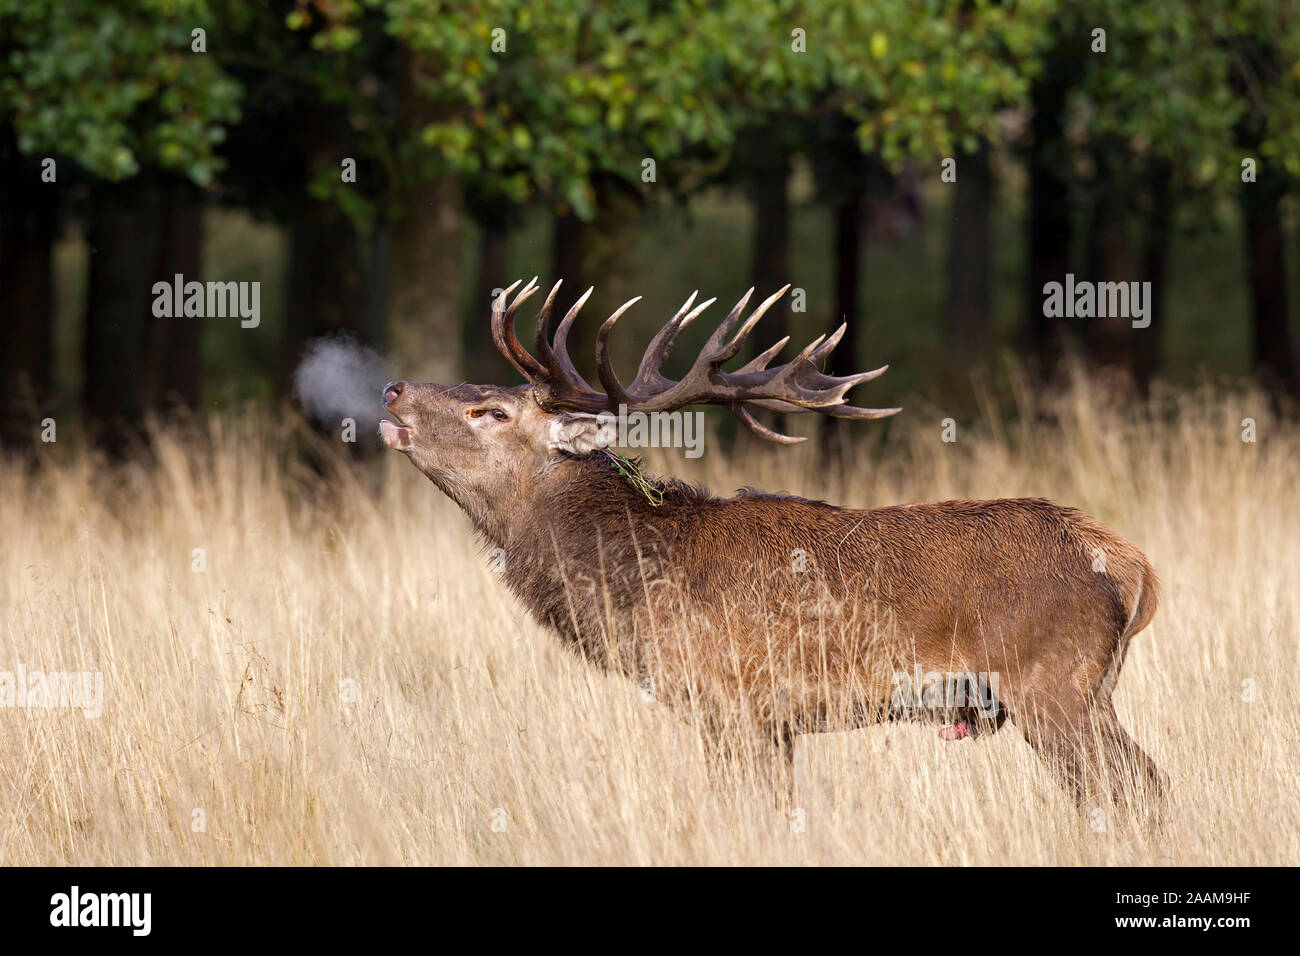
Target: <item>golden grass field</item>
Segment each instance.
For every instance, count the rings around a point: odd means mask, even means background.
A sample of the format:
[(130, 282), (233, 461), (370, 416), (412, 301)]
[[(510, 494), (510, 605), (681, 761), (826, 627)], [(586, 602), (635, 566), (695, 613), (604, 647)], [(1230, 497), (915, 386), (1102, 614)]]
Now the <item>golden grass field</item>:
[[(908, 724), (798, 738), (795, 820), (752, 785), (711, 783), (695, 733), (628, 681), (594, 671), (527, 618), (481, 557), (463, 516), (396, 453), (319, 478), (287, 452), (305, 429), (255, 416), (213, 419), (189, 439), (161, 432), (153, 463), (113, 472), (67, 437), (43, 450), (41, 468), (0, 465), (0, 670), (102, 671), (106, 701), (98, 720), (71, 709), (0, 709), (0, 864), (1239, 864), (1300, 864), (1300, 746), (1294, 713), (1300, 595), (1300, 431), (1279, 425), (1253, 395), (1165, 395), (1154, 412), (1108, 405), (1099, 389), (1077, 386), (1043, 414), (1027, 399), (940, 442), (942, 410), (910, 407), (843, 478), (825, 476), (809, 449), (753, 448), (731, 459), (711, 449), (693, 463), (661, 452), (650, 464), (726, 492), (743, 485), (807, 494), (858, 507), (946, 498), (1042, 495), (1086, 510), (1146, 551), (1164, 581), (1155, 623), (1135, 640), (1115, 696), (1122, 720), (1173, 780), (1166, 821), (1158, 836), (1120, 817), (1096, 832), (1010, 726), (991, 738), (944, 743), (932, 725)], [(1257, 442), (1242, 442), (1242, 418), (1257, 421)], [(194, 548), (204, 549), (206, 571), (192, 571)], [(861, 425), (864, 439), (882, 435), (881, 425)]]

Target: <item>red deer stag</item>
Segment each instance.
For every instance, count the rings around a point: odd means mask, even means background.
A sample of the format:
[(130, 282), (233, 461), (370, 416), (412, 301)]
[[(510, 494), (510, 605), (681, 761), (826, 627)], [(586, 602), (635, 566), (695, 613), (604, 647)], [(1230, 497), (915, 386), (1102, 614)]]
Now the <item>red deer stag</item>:
[[(495, 345), (530, 383), (519, 386), (389, 383), (381, 399), (395, 419), (381, 423), (380, 434), (464, 510), (486, 545), (504, 553), (504, 580), (532, 614), (588, 659), (645, 683), (658, 698), (693, 716), (715, 766), (749, 766), (778, 785), (793, 786), (793, 735), (905, 717), (943, 716), (948, 740), (1013, 721), (1081, 803), (1094, 786), (1123, 803), (1134, 785), (1160, 791), (1162, 774), (1118, 722), (1111, 697), (1131, 637), (1149, 624), (1157, 605), (1157, 575), (1136, 548), (1081, 512), (1040, 499), (965, 500), (853, 510), (806, 499), (746, 492), (725, 500), (677, 481), (644, 478), (628, 460), (607, 451), (611, 413), (667, 412), (695, 404), (722, 404), (760, 437), (783, 444), (802, 440), (769, 430), (750, 408), (876, 420), (901, 410), (852, 407), (844, 395), (886, 369), (835, 378), (819, 370), (845, 329), (812, 343), (787, 364), (769, 367), (785, 339), (734, 371), (722, 371), (783, 288), (740, 323), (750, 292), (732, 309), (679, 381), (660, 371), (677, 336), (713, 301), (686, 304), (651, 340), (632, 383), (624, 386), (611, 366), (607, 345), (611, 329), (636, 298), (606, 319), (597, 335), (598, 392), (578, 373), (567, 351), (567, 339), (589, 289), (551, 333), (551, 314), (559, 283), (541, 305), (533, 355), (515, 337), (515, 313), (537, 290), (532, 281), (507, 304), (517, 282), (496, 299), (491, 321)], [(992, 693), (976, 708), (969, 697), (920, 698), (906, 677), (924, 674), (979, 674)]]

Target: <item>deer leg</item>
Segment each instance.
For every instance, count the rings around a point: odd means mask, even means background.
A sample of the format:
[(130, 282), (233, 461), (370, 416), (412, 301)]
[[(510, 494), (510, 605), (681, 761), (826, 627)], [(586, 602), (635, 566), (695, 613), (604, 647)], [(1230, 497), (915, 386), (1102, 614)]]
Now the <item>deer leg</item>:
[(1097, 730), (1098, 756), (1110, 785), (1112, 797), (1117, 808), (1145, 815), (1153, 828), (1158, 827), (1163, 810), (1164, 796), (1168, 789), (1168, 777), (1120, 724), (1111, 702), (1107, 700), (1097, 706)]
[(1085, 751), (1081, 744), (1081, 727), (1086, 722), (1087, 708), (1083, 700), (1068, 700), (1064, 703), (1056, 697), (1042, 692), (1029, 692), (1010, 695), (1010, 717), (1021, 731), (1029, 745), (1057, 776), (1080, 809), (1086, 809), (1088, 801), (1088, 764)]
[(1081, 810), (1094, 809), (1093, 794), (1103, 794), (1113, 808), (1122, 813), (1145, 811), (1153, 825), (1158, 825), (1160, 797), (1165, 787), (1165, 777), (1154, 762), (1121, 726), (1110, 700), (1079, 701), (1076, 697), (1064, 704), (1057, 699), (1032, 694), (1019, 701), (1011, 717), (1020, 727), (1030, 745), (1056, 773)]
[(735, 727), (721, 733), (706, 733), (703, 737), (710, 776), (716, 783), (733, 780), (738, 777), (751, 779), (759, 788), (769, 790), (778, 809), (794, 805), (794, 732), (787, 723), (773, 728), (755, 728), (753, 732), (740, 734)]
[(1088, 763), (1085, 751), (1081, 746), (1077, 734), (1068, 731), (1038, 730), (1031, 734), (1027, 734), (1026, 738), (1037, 754), (1056, 775), (1081, 811), (1089, 808)]
[(795, 804), (794, 732), (789, 724), (781, 724), (772, 736), (778, 753), (775, 761), (776, 779), (772, 782), (779, 806), (783, 795), (785, 808), (792, 808)]

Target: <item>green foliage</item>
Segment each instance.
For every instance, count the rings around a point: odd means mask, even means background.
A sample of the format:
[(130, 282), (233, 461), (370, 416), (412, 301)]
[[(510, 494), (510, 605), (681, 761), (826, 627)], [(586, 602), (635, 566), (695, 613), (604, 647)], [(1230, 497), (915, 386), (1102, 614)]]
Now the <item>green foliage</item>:
[[(1240, 159), (1257, 151), (1242, 142), (1243, 123), (1251, 113), (1267, 119), (1258, 150), (1261, 157), (1280, 158), (1293, 176), (1300, 172), (1300, 11), (1291, 0), (1248, 0), (1226, 5), (1213, 0), (1133, 3), (1122, 0), (1090, 0), (1063, 8), (1056, 47), (1079, 63), (1080, 72), (1069, 109), (1076, 140), (1112, 137), (1127, 150), (1113, 165), (1137, 165), (1149, 157), (1166, 163), (1180, 188), (1217, 192), (1234, 191), (1239, 184)], [(1093, 52), (1091, 31), (1098, 28), (1106, 30), (1106, 52)]]
[(191, 29), (210, 26), (218, 12), (205, 0), (138, 0), (110, 5), (88, 0), (0, 0), (0, 35), (7, 37), (7, 52), (0, 61), (0, 121), (13, 123), (22, 152), (67, 155), (97, 176), (112, 180), (132, 176), (146, 163), (181, 172), (200, 185), (209, 184), (220, 165), (216, 150), (223, 138), (225, 125), (238, 119), (239, 87), (220, 69), (211, 53), (191, 53)]
[(313, 47), (329, 56), (359, 43), (367, 9), (381, 11), (388, 32), (418, 56), (422, 90), (434, 118), (413, 130), (401, 130), (400, 167), (429, 177), (451, 170), (469, 178), (479, 192), (521, 202), (541, 196), (557, 197), (585, 218), (593, 213), (592, 177), (605, 172), (638, 184), (644, 158), (653, 158), (660, 167), (686, 157), (726, 154), (740, 132), (785, 112), (845, 110), (857, 119), (862, 147), (880, 150), (895, 165), (908, 157), (946, 155), (995, 133), (997, 110), (1023, 101), (1038, 49), (1050, 32), (1051, 0), (958, 4), (893, 0), (864, 4), (752, 0), (722, 4), (700, 0), (622, 0), (601, 4), (564, 0), (368, 0), (340, 5), (325, 25), (300, 9), (289, 20), (295, 29), (314, 29)]
[[(1229, 86), (1229, 50), (1217, 41), (1206, 3), (1129, 3), (1118, 0), (1092, 0), (1071, 9), (1070, 30), (1074, 44), (1072, 52), (1083, 68), (1071, 108), (1082, 133), (1090, 137), (1114, 136), (1128, 148), (1128, 161), (1135, 165), (1146, 155), (1167, 161), (1182, 186), (1203, 186), (1213, 183), (1233, 160), (1233, 127), (1240, 115), (1240, 103)], [(1093, 52), (1092, 29), (1106, 30), (1106, 52)]]
[[(202, 185), (213, 180), (226, 127), (240, 117), (241, 79), (255, 73), (294, 90), (293, 96), (344, 108), (372, 169), (381, 173), (393, 198), (403, 180), (455, 171), (480, 195), (519, 204), (545, 197), (592, 216), (595, 175), (612, 175), (639, 185), (643, 160), (654, 158), (664, 183), (681, 184), (686, 165), (726, 162), (743, 132), (770, 128), (784, 117), (842, 114), (853, 120), (861, 146), (895, 165), (971, 151), (980, 137), (997, 141), (1006, 109), (1026, 107), (1030, 86), (1053, 51), (1068, 51), (1079, 71), (1069, 109), (1077, 135), (1112, 137), (1135, 162), (1149, 155), (1168, 162), (1183, 185), (1230, 184), (1240, 163), (1243, 116), (1267, 116), (1257, 150), (1300, 176), (1300, 11), (1291, 0), (1158, 2), (1035, 0), (875, 0), (863, 3), (810, 0), (609, 0), (364, 0), (274, 5), (203, 0), (132, 0), (108, 6), (92, 0), (0, 0), (0, 30), (9, 51), (0, 62), (0, 117), (15, 126), (23, 152), (69, 155), (95, 175), (116, 180), (149, 165), (180, 171)], [(421, 109), (407, 112), (391, 65), (407, 51), (413, 58)], [(354, 202), (364, 201), (323, 174), (315, 192)], [(208, 29), (208, 53), (191, 53), (191, 29)], [(1094, 27), (1107, 30), (1107, 53), (1089, 50)], [(1279, 68), (1260, 71), (1262, 57)]]
[[(770, 32), (785, 31), (785, 49), (764, 50), (752, 99), (799, 111), (839, 108), (858, 122), (858, 136), (864, 150), (879, 151), (887, 163), (896, 167), (907, 159), (931, 160), (975, 149), (979, 137), (996, 138), (998, 111), (1024, 103), (1041, 48), (1049, 41), (1056, 4), (1050, 0), (1022, 0), (1004, 3), (976, 2), (963, 4), (912, 0), (882, 0), (871, 4), (779, 3), (760, 5), (771, 12)], [(797, 27), (806, 30), (807, 53), (790, 55), (789, 31)], [(734, 65), (739, 73), (747, 53), (733, 51)], [(735, 14), (734, 30), (743, 29), (743, 16)]]
[(1244, 111), (1258, 126), (1260, 156), (1269, 161), (1280, 161), (1290, 177), (1300, 177), (1300, 7), (1292, 0), (1238, 0), (1222, 9), (1215, 8), (1212, 21), (1218, 44), (1227, 48), (1232, 61), (1231, 74), (1238, 87)]
[(426, 173), (446, 168), (477, 179), (485, 189), (520, 202), (539, 194), (559, 197), (584, 217), (592, 215), (591, 177), (600, 170), (637, 182), (645, 157), (663, 165), (692, 146), (720, 149), (734, 134), (736, 103), (729, 102), (717, 35), (718, 17), (706, 2), (637, 0), (599, 5), (565, 1), (450, 3), (416, 0), (385, 5), (392, 33), (416, 52), (427, 72), (425, 89), (439, 118), (416, 132), (417, 157), (427, 163)]

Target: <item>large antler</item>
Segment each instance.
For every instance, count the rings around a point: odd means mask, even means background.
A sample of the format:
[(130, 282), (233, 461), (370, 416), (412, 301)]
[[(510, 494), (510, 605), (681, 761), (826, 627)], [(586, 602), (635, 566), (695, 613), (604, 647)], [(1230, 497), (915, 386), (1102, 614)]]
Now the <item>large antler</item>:
[(597, 373), (605, 392), (595, 391), (577, 371), (567, 351), (567, 338), (578, 313), (593, 291), (589, 289), (568, 311), (548, 343), (551, 309), (561, 283), (557, 282), (543, 303), (536, 322), (535, 349), (541, 361), (529, 354), (514, 333), (515, 316), (520, 306), (538, 290), (534, 277), (506, 307), (507, 299), (520, 282), (504, 290), (494, 303), (491, 334), (498, 349), (533, 384), (539, 405), (549, 410), (617, 411), (622, 404), (630, 411), (652, 412), (678, 409), (691, 404), (714, 404), (728, 407), (751, 431), (765, 439), (786, 444), (801, 442), (804, 438), (784, 435), (767, 428), (755, 418), (746, 405), (786, 412), (816, 411), (835, 418), (874, 420), (897, 413), (901, 408), (875, 409), (849, 406), (844, 396), (851, 388), (882, 375), (888, 367), (842, 377), (823, 374), (819, 368), (846, 332), (843, 324), (829, 337), (819, 336), (788, 363), (767, 368), (789, 340), (788, 335), (734, 372), (722, 371), (722, 365), (736, 356), (758, 320), (789, 288), (788, 284), (767, 299), (736, 329), (754, 289), (747, 292), (711, 336), (682, 380), (672, 381), (660, 371), (678, 335), (716, 299), (694, 305), (695, 292), (650, 341), (631, 384), (625, 388), (612, 369), (607, 342), (615, 323), (640, 297), (628, 301), (603, 322), (596, 339)]

